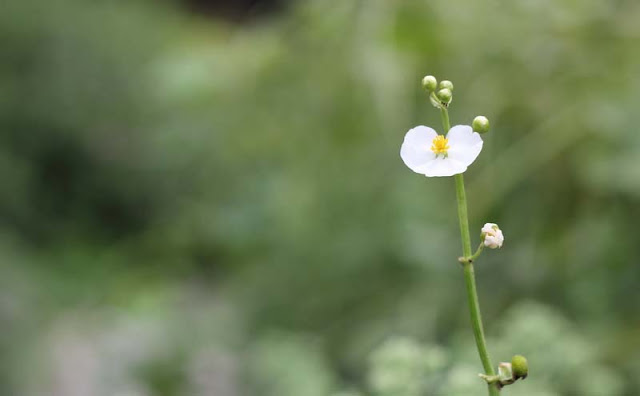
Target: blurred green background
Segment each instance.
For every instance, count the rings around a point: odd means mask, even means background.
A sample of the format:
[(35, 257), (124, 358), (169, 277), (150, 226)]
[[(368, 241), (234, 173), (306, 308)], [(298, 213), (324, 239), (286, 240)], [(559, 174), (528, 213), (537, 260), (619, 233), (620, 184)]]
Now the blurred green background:
[(462, 273), (456, 259), (460, 252), (453, 179), (417, 176), (403, 164), (398, 153), (405, 131), (419, 124), (440, 128), (439, 114), (420, 87), (422, 75), (431, 74), (455, 83), (452, 124), (469, 124), (475, 115), (487, 115), (492, 125), (481, 155), (466, 174), (471, 230), (496, 221), (507, 237), (502, 250), (486, 252), (475, 267), (491, 356), (495, 364), (519, 353), (529, 357), (530, 377), (504, 390), (505, 395), (550, 396), (640, 395), (640, 135), (637, 116), (640, 99), (640, 3), (631, 0), (493, 1), (365, 1), (218, 2), (57, 0), (54, 5), (34, 0), (5, 0), (0, 17), (0, 395), (109, 396), (166, 396), (481, 395), (485, 392), (469, 323)]

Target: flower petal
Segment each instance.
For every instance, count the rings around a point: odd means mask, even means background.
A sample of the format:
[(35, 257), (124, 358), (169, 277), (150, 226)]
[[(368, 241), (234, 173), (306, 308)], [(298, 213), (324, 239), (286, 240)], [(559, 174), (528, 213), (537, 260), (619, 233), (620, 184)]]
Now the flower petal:
[(452, 176), (456, 174), (462, 173), (468, 168), (465, 164), (459, 161), (453, 159), (449, 157), (445, 158), (440, 157), (433, 160), (420, 167), (420, 171), (417, 173), (421, 173), (428, 177), (441, 177)]
[(465, 165), (465, 168), (475, 161), (482, 149), (483, 145), (482, 139), (478, 133), (474, 132), (470, 126), (464, 125), (456, 125), (449, 130), (447, 137), (450, 147), (448, 151), (448, 157)]
[(401, 149), (401, 157), (406, 165), (415, 172), (425, 174), (422, 170), (426, 164), (436, 159), (435, 155), (431, 150), (431, 145), (434, 138), (438, 135), (436, 131), (431, 128), (424, 126), (418, 126), (408, 131), (404, 139)]

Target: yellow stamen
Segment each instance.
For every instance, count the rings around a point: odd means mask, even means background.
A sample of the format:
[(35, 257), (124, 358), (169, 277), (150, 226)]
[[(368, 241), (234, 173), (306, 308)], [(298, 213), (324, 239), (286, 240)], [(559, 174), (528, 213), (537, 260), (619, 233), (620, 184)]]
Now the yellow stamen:
[(448, 144), (448, 139), (446, 138), (442, 135), (439, 135), (433, 139), (431, 149), (436, 155), (436, 156), (440, 154), (444, 154), (446, 155), (449, 148), (450, 148)]

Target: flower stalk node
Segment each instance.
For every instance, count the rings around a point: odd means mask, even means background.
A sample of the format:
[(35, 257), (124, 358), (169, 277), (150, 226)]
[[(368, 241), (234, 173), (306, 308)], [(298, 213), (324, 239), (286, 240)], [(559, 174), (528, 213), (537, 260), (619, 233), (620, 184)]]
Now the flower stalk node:
[(515, 383), (517, 380), (526, 378), (528, 374), (528, 364), (526, 358), (521, 355), (515, 355), (510, 362), (501, 362), (498, 367), (498, 375), (491, 375), (479, 374), (479, 376), (489, 384), (495, 384), (500, 388)]

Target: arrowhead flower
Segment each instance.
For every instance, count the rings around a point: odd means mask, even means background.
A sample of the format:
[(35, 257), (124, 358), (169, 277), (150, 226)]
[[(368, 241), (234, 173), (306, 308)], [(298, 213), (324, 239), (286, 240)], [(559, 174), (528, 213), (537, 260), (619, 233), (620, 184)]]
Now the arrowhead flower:
[(434, 129), (424, 126), (418, 126), (409, 130), (405, 136), (401, 149), (401, 157), (406, 165), (415, 172), (430, 177), (452, 176), (464, 172), (470, 164), (475, 161), (482, 149), (483, 145), (482, 139), (478, 133), (474, 132), (470, 126), (462, 125), (456, 125), (450, 129), (446, 137), (437, 133)]
[(430, 103), (440, 111), (443, 129), (447, 134), (440, 135), (432, 128), (421, 125), (410, 129), (406, 134), (400, 150), (400, 155), (403, 161), (412, 171), (430, 177), (441, 177), (454, 176), (460, 229), (462, 244), (462, 255), (458, 259), (463, 268), (473, 332), (479, 356), (485, 373), (480, 375), (487, 383), (489, 396), (498, 396), (502, 387), (512, 384), (518, 379), (527, 377), (528, 369), (526, 358), (516, 355), (510, 363), (500, 363), (497, 376), (487, 351), (479, 305), (474, 272), (474, 263), (485, 248), (495, 249), (501, 248), (504, 242), (504, 235), (495, 223), (485, 223), (481, 231), (481, 240), (476, 251), (472, 254), (464, 178), (463, 172), (474, 162), (482, 150), (483, 142), (481, 135), (488, 132), (490, 127), (489, 120), (483, 116), (476, 116), (471, 125), (458, 125), (451, 127), (448, 110), (453, 98), (453, 82), (446, 80), (438, 82), (434, 76), (428, 75), (423, 78), (422, 85), (429, 96)]

